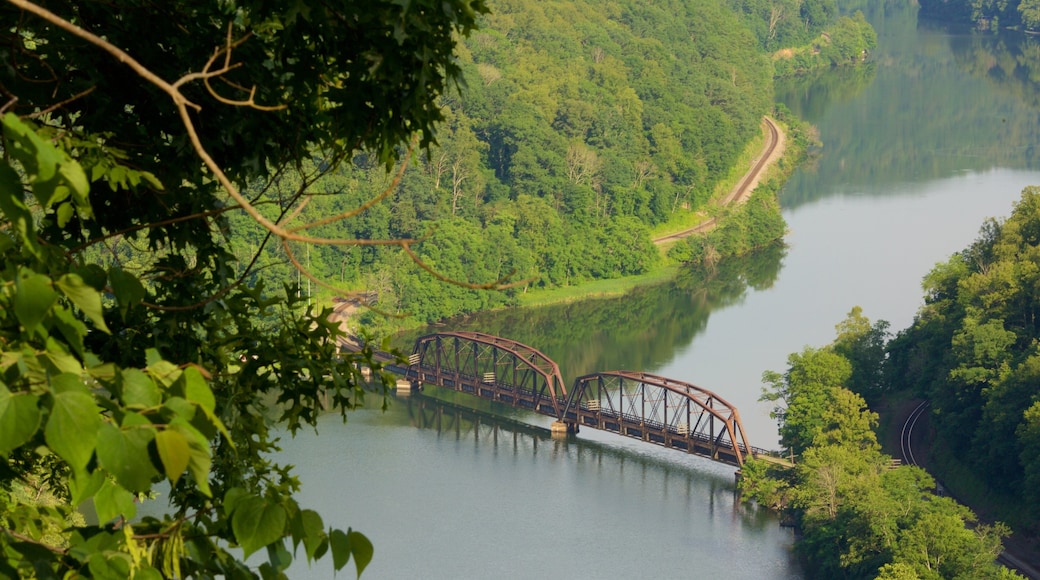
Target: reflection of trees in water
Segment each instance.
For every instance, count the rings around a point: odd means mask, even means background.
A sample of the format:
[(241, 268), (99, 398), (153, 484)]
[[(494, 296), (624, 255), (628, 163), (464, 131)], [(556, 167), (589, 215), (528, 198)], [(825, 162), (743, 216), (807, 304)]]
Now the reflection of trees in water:
[(801, 119), (820, 119), (829, 106), (846, 101), (858, 95), (872, 83), (876, 75), (877, 68), (875, 63), (868, 63), (862, 66), (818, 70), (809, 74), (777, 79), (775, 83), (776, 100), (785, 104)]
[[(584, 469), (597, 471), (596, 477), (617, 478), (621, 471), (645, 480), (661, 481), (666, 486), (664, 500), (704, 502), (706, 497), (716, 507), (731, 510), (731, 517), (757, 529), (776, 525), (775, 517), (766, 510), (738, 501), (731, 471), (718, 469), (707, 460), (686, 455), (677, 450), (663, 450), (647, 444), (652, 450), (650, 455), (628, 447), (581, 438), (553, 439), (548, 429), (531, 426), (513, 419), (505, 418), (493, 412), (467, 407), (472, 402), (482, 402), (474, 397), (467, 397), (460, 405), (421, 393), (395, 401), (394, 407), (402, 407), (410, 424), (419, 429), (435, 431), (439, 437), (447, 437), (459, 441), (468, 441), (493, 449), (496, 454), (504, 453), (525, 457), (547, 454), (552, 461), (573, 461)], [(618, 437), (619, 442), (630, 443)]]
[(510, 338), (538, 349), (558, 363), (567, 383), (578, 376), (598, 371), (619, 370), (651, 371), (671, 360), (677, 350), (686, 346), (704, 329), (711, 312), (741, 302), (749, 286), (757, 290), (771, 287), (778, 275), (786, 249), (783, 245), (774, 245), (746, 257), (724, 261), (713, 272), (692, 268), (682, 269), (670, 282), (635, 289), (621, 297), (592, 299), (568, 304), (482, 313), (464, 319), (447, 321), (443, 326), (418, 331), (402, 338), (397, 344), (410, 351), (412, 341), (419, 335), (440, 330), (475, 331)]
[(950, 45), (958, 65), (973, 76), (986, 79), (998, 90), (1019, 99), (1026, 105), (1034, 109), (1040, 109), (1040, 42), (1037, 38), (1016, 33), (1010, 34), (975, 34), (951, 37)]
[(782, 205), (792, 207), (844, 192), (867, 193), (874, 196), (907, 190), (893, 185), (942, 179), (972, 171), (983, 171), (998, 167), (1029, 170), (1040, 166), (1040, 115), (1037, 86), (1040, 55), (1034, 41), (1002, 35), (950, 32), (927, 22), (918, 23), (914, 9), (881, 9), (876, 3), (867, 18), (879, 29), (879, 47), (875, 55), (876, 73), (871, 82), (862, 77), (826, 74), (788, 84), (777, 83), (778, 99), (820, 129), (823, 151), (812, 171), (797, 171), (783, 191)]

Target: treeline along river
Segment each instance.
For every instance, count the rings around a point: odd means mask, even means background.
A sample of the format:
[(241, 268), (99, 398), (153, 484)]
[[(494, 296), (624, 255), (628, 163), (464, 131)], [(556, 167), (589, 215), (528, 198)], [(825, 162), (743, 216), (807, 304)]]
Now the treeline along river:
[[(772, 248), (740, 262), (724, 263), (713, 273), (685, 271), (668, 283), (635, 291), (626, 296), (530, 310), (494, 312), (448, 323), (442, 329), (482, 331), (533, 345), (559, 363), (567, 381), (587, 372), (620, 369), (646, 371), (690, 382), (716, 392), (739, 408), (752, 445), (776, 449), (776, 429), (767, 404), (758, 402), (763, 370), (783, 370), (788, 353), (833, 340), (834, 326), (857, 304), (871, 320), (887, 319), (895, 330), (908, 326), (921, 300), (920, 280), (932, 265), (971, 243), (985, 218), (1006, 216), (1024, 185), (1040, 184), (1040, 109), (1022, 63), (1038, 50), (1033, 40), (944, 30), (921, 22), (906, 8), (875, 8), (867, 16), (879, 33), (879, 47), (869, 67), (777, 83), (778, 100), (819, 128), (824, 153), (790, 180), (780, 198), (790, 230), (786, 248)], [(319, 508), (333, 527), (353, 526), (369, 535), (377, 549), (366, 578), (633, 577), (798, 578), (801, 574), (788, 551), (794, 537), (771, 514), (736, 500), (732, 468), (632, 440), (584, 431), (572, 442), (552, 441), (539, 417), (430, 391), (395, 401), (387, 412), (365, 409), (351, 415), (345, 426), (334, 416), (322, 422), (319, 436), (307, 434), (282, 442), (303, 483), (302, 504)], [(327, 577), (327, 567), (296, 565), (293, 577)], [(458, 403), (481, 411), (459, 410)]]

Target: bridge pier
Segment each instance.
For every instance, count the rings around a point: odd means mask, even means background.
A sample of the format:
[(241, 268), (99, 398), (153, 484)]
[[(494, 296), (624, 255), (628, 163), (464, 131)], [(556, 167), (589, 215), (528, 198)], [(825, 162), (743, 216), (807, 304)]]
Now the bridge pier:
[(411, 393), (419, 390), (417, 381), (415, 382), (403, 379), (398, 379), (396, 382), (396, 394), (399, 396), (409, 396)]
[(580, 427), (576, 424), (557, 420), (552, 424), (550, 429), (552, 438), (563, 438), (578, 433)]

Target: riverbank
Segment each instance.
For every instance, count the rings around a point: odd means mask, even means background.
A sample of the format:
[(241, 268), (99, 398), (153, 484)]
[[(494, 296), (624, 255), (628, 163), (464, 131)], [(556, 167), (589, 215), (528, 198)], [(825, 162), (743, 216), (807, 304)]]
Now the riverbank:
[[(709, 231), (718, 225), (717, 211), (730, 205), (738, 205), (747, 201), (757, 187), (768, 179), (789, 175), (804, 152), (802, 148), (788, 149), (788, 127), (783, 123), (766, 116), (762, 120), (763, 137), (751, 142), (726, 180), (720, 182), (706, 211), (690, 212), (654, 231), (654, 242), (665, 257), (669, 248), (677, 242), (692, 235)], [(673, 261), (663, 257), (661, 265), (649, 272), (637, 276), (593, 281), (573, 286), (530, 291), (520, 296), (519, 307), (526, 307), (565, 303), (592, 298), (620, 296), (634, 288), (664, 282), (671, 278), (680, 266)], [(799, 158), (790, 160), (785, 154)]]

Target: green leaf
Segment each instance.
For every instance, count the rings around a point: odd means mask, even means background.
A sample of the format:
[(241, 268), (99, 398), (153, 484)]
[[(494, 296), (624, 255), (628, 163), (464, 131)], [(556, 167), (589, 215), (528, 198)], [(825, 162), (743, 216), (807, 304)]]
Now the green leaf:
[(78, 473), (74, 472), (69, 476), (69, 490), (71, 498), (71, 503), (73, 507), (77, 507), (84, 501), (94, 496), (106, 480), (106, 474), (101, 470), (96, 470), (89, 473), (83, 471)]
[(82, 277), (77, 274), (70, 273), (64, 275), (55, 282), (63, 292), (95, 325), (98, 329), (108, 334), (112, 333), (104, 322), (101, 295), (99, 291), (85, 283)]
[(83, 357), (85, 353), (85, 349), (83, 340), (89, 330), (84, 323), (74, 316), (70, 310), (60, 306), (56, 306), (53, 310), (54, 320), (54, 324), (66, 341), (79, 356)]
[(306, 555), (309, 560), (314, 560), (316, 552), (322, 541), (327, 538), (324, 528), (323, 522), (319, 514), (313, 510), (305, 509), (301, 513), (303, 540)]
[(239, 487), (234, 487), (226, 491), (222, 505), (226, 517), (231, 517), (239, 502), (249, 496), (248, 492), (244, 489)]
[(143, 492), (150, 488), (152, 479), (159, 475), (150, 458), (148, 447), (155, 435), (154, 427), (135, 426), (124, 430), (110, 423), (104, 423), (98, 431), (97, 442), (98, 461), (102, 467), (115, 476), (118, 483), (132, 492)]
[(31, 439), (38, 429), (40, 421), (40, 413), (38, 407), (38, 397), (29, 393), (12, 393), (4, 384), (0, 382), (0, 456), (7, 457), (9, 453)]
[(42, 206), (48, 207), (65, 199), (71, 193), (81, 210), (89, 215), (90, 209), (87, 198), (89, 187), (86, 175), (81, 166), (66, 153), (38, 135), (33, 127), (8, 113), (3, 120), (4, 134), (9, 140), (7, 151), (13, 157), (18, 160), (29, 175), (34, 194)]
[(69, 187), (78, 206), (85, 209), (89, 209), (88, 202), (89, 182), (85, 173), (80, 164), (63, 152), (62, 153), (63, 160), (59, 168), (59, 172), (65, 184)]
[(189, 446), (189, 459), (188, 468), (200, 490), (209, 498), (212, 494), (208, 481), (208, 477), (211, 464), (210, 448), (206, 438), (182, 417), (175, 417), (167, 428), (176, 430), (184, 436)]
[[(47, 181), (54, 177), (58, 165), (62, 159), (61, 153), (35, 133), (34, 129), (11, 113), (7, 113), (3, 118), (4, 134), (10, 141), (8, 149), (9, 154), (20, 162), (28, 173), (38, 181)], [(43, 197), (40, 204), (47, 205), (48, 199)]]
[(119, 382), (123, 404), (128, 407), (147, 408), (162, 405), (162, 395), (155, 383), (147, 374), (137, 369), (129, 368), (119, 372)]
[(267, 546), (268, 556), (268, 561), (275, 571), (284, 571), (292, 564), (292, 556), (285, 547), (283, 542), (273, 542)]
[(57, 213), (58, 215), (58, 227), (61, 228), (68, 224), (76, 210), (72, 208), (72, 204), (66, 201), (59, 205)]
[(106, 523), (122, 515), (128, 520), (132, 520), (136, 515), (136, 505), (134, 501), (135, 495), (110, 480), (106, 479), (94, 497), (94, 504), (99, 523)]
[(359, 579), (364, 570), (372, 560), (374, 552), (373, 546), (371, 542), (366, 536), (359, 532), (348, 530), (348, 536)]
[(190, 366), (183, 371), (182, 377), (185, 383), (185, 393), (188, 400), (197, 404), (208, 413), (207, 415), (211, 414), (215, 408), (215, 398), (207, 382), (199, 370), (196, 367)]
[(146, 294), (143, 286), (138, 278), (117, 267), (112, 267), (109, 271), (109, 277), (114, 295), (119, 306), (120, 314), (125, 318), (129, 309), (130, 308), (142, 302)]
[(286, 513), (283, 507), (269, 502), (259, 497), (252, 496), (242, 499), (236, 508), (232, 517), (232, 529), (239, 544), (243, 550), (245, 558), (257, 550), (283, 537), (286, 520)]
[(172, 429), (167, 429), (156, 433), (155, 440), (157, 449), (165, 470), (166, 475), (175, 486), (182, 473), (188, 468), (190, 457), (190, 449), (188, 441), (180, 431)]
[(36, 238), (32, 214), (24, 202), (23, 186), (20, 175), (3, 159), (0, 163), (0, 207), (10, 224), (10, 229), (15, 232), (30, 254), (40, 258), (40, 250)]
[(182, 418), (189, 423), (194, 418), (197, 408), (182, 397), (171, 397), (164, 402), (163, 406), (174, 413), (176, 417)]
[(349, 535), (338, 529), (333, 529), (329, 535), (330, 545), (333, 557), (334, 569), (337, 571), (343, 568), (349, 560), (351, 553), (350, 539)]
[(73, 268), (71, 272), (79, 275), (87, 285), (99, 291), (105, 291), (108, 275), (104, 269), (96, 264), (92, 263)]
[(29, 332), (33, 331), (46, 316), (58, 298), (58, 294), (53, 289), (51, 279), (41, 274), (32, 273), (27, 270), (22, 270), (16, 281), (16, 290), (14, 298), (14, 310), (20, 324)]
[(72, 375), (76, 377), (77, 384), (79, 381), (78, 376), (83, 370), (80, 361), (73, 356), (67, 349), (64, 344), (58, 341), (53, 337), (48, 337), (46, 343), (46, 349), (39, 358), (41, 363), (47, 363), (47, 367), (48, 373), (54, 375), (61, 374)]
[[(148, 356), (148, 361), (147, 371), (158, 384), (165, 388), (169, 387), (177, 381), (180, 377), (182, 372), (177, 366), (170, 362), (162, 359), (154, 360), (152, 356)], [(148, 349), (147, 354), (150, 355), (156, 352), (152, 349)]]
[[(67, 387), (53, 395), (53, 405), (45, 429), (45, 440), (53, 451), (68, 462), (75, 472), (83, 470), (94, 452), (98, 437), (98, 431), (102, 422), (99, 415), (100, 411), (92, 396), (80, 382), (78, 377), (72, 376), (70, 381), (78, 382), (78, 388)], [(58, 391), (63, 387), (61, 378), (70, 375), (60, 375), (51, 381)]]
[(105, 363), (103, 364), (96, 364), (88, 368), (87, 371), (91, 377), (103, 381), (115, 380), (117, 373), (117, 367), (112, 363)]

